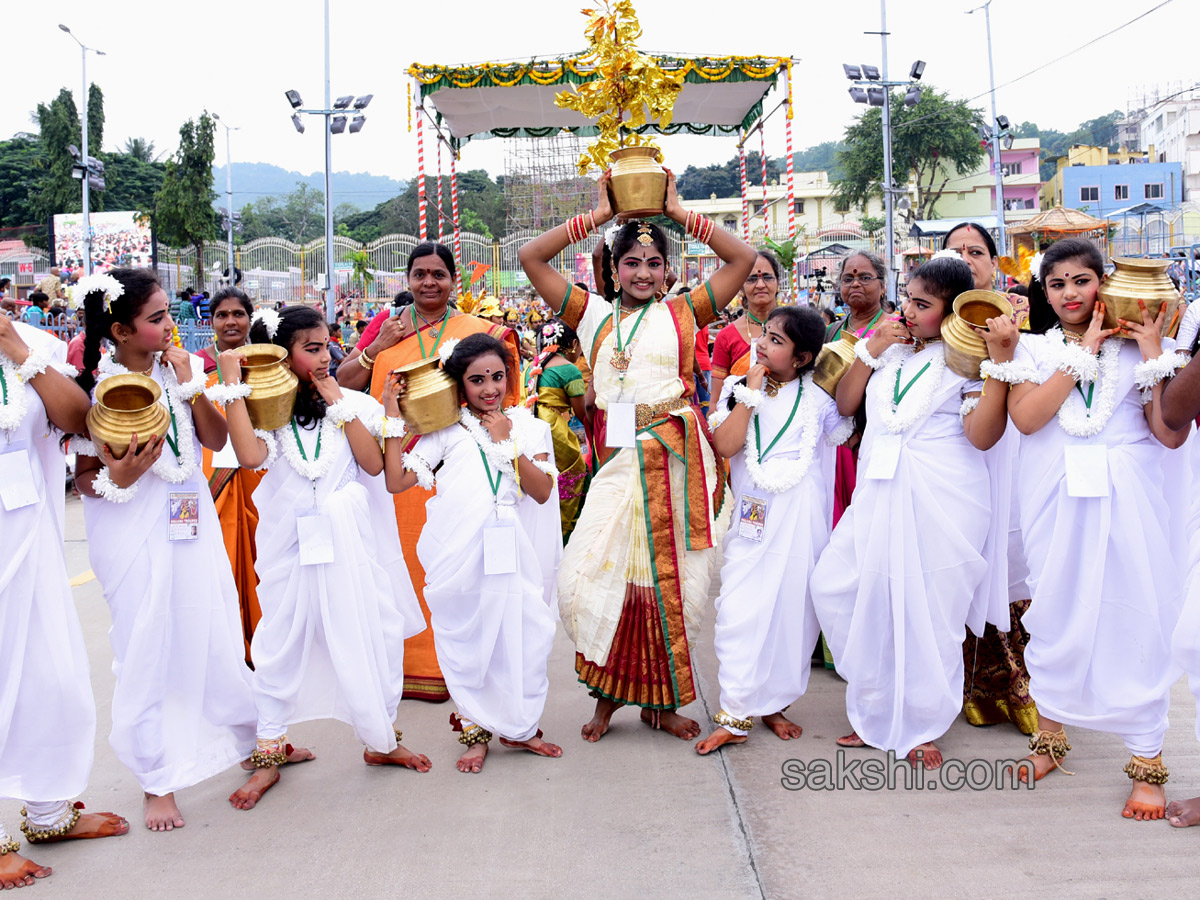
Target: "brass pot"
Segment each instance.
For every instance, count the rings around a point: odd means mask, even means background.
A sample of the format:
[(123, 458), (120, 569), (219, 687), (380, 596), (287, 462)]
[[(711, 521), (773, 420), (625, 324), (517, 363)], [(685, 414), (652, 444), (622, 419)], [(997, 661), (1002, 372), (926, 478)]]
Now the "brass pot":
[(422, 435), (437, 431), (459, 421), (460, 413), (459, 393), (457, 383), (440, 368), (438, 357), (411, 362), (393, 371), (405, 380), (405, 391), (400, 401), (401, 414), (410, 432)]
[(952, 313), (943, 320), (941, 329), (946, 365), (955, 373), (970, 380), (980, 379), (980, 365), (989, 355), (984, 338), (970, 326), (985, 328), (988, 319), (998, 317), (1010, 317), (1014, 314), (1012, 306), (1003, 293), (983, 290), (971, 290), (959, 295), (954, 301)]
[(813, 383), (835, 399), (837, 386), (841, 379), (854, 363), (855, 359), (854, 349), (859, 339), (855, 334), (843, 330), (840, 339), (823, 345), (817, 357), (813, 373)]
[(252, 343), (240, 348), (245, 359), (243, 381), (251, 386), (252, 392), (245, 402), (251, 422), (256, 429), (271, 431), (286, 425), (293, 415), (296, 394), (298, 389), (298, 378), (284, 363), (288, 353), (285, 349), (272, 343)]
[[(1118, 318), (1134, 322), (1142, 322), (1138, 299), (1143, 300), (1152, 319), (1156, 318), (1163, 303), (1168, 304), (1164, 328), (1169, 328), (1180, 302), (1178, 292), (1167, 273), (1172, 260), (1166, 259), (1112, 258), (1116, 271), (1099, 287), (1099, 299), (1105, 303), (1103, 328), (1118, 328)], [(1127, 337), (1117, 333), (1114, 337)]]
[(663, 213), (668, 179), (660, 164), (661, 154), (657, 149), (650, 147), (628, 147), (611, 152), (610, 157), (613, 161), (610, 187), (615, 212), (625, 217), (642, 218)]
[(98, 383), (95, 389), (95, 403), (88, 411), (86, 421), (88, 432), (94, 443), (107, 445), (114, 458), (120, 459), (127, 453), (132, 435), (137, 434), (137, 447), (139, 451), (154, 437), (164, 437), (170, 425), (170, 413), (166, 407), (158, 402), (161, 395), (161, 388), (152, 378), (138, 374), (112, 375)]

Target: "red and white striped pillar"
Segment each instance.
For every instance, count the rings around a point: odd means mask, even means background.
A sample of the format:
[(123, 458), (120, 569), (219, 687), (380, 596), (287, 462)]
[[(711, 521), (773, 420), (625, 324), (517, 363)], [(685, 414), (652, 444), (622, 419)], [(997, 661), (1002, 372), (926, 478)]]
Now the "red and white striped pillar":
[(437, 169), (436, 190), (437, 212), (437, 241), (442, 243), (443, 235), (443, 195), (442, 172), (442, 141), (439, 133), (437, 144)]
[(750, 238), (750, 220), (747, 176), (745, 154), (744, 138), (739, 144), (739, 158), (740, 186), (742, 205), (742, 216), (744, 239), (749, 244)]
[(763, 218), (764, 238), (770, 237), (768, 194), (768, 173), (767, 158), (765, 148), (765, 123), (760, 121), (759, 129), (760, 135), (760, 153), (762, 168), (762, 181), (763, 203), (762, 210)]
[(459, 197), (457, 189), (456, 166), (457, 149), (451, 145), (450, 162), (450, 184), (454, 248), (454, 255), (456, 263), (457, 292), (461, 295), (463, 291), (462, 282), (462, 276), (461, 233), (459, 207)]
[(419, 237), (422, 242), (428, 239), (426, 202), (424, 154), (423, 127), (423, 104), (418, 108), (417, 121), (418, 173), (418, 204), (419, 226)]
[[(793, 147), (793, 117), (791, 64), (790, 59), (787, 65), (787, 112), (785, 121), (786, 135), (786, 163), (787, 185), (788, 219), (788, 235), (789, 241), (795, 242), (796, 234)], [(793, 285), (798, 287), (800, 272), (799, 259), (797, 254), (793, 277)]]

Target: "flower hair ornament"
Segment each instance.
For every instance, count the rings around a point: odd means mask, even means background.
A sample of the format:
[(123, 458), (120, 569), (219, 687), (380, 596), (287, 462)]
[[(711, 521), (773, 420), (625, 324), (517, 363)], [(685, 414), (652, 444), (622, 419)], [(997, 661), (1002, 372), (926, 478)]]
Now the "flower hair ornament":
[(440, 345), (438, 349), (438, 354), (442, 368), (454, 352), (460, 341), (458, 338), (449, 338)]
[(103, 307), (105, 314), (110, 312), (111, 303), (120, 298), (124, 292), (123, 285), (111, 275), (106, 273), (99, 273), (85, 277), (78, 282), (75, 289), (80, 297), (85, 297), (94, 292), (103, 292)]
[(610, 253), (612, 253), (615, 241), (617, 235), (624, 226), (620, 223), (615, 223), (608, 228), (605, 232), (604, 239), (606, 245)]
[(945, 259), (963, 260), (959, 251), (949, 248), (945, 248), (934, 253), (930, 260)]
[(273, 341), (277, 334), (279, 329), (281, 318), (279, 313), (272, 309), (257, 309), (252, 316), (252, 325), (258, 322), (262, 322), (267, 332), (269, 338)]
[(542, 332), (542, 337), (545, 344), (553, 343), (557, 344), (563, 333), (563, 326), (561, 322), (553, 321), (543, 327)]
[(1044, 253), (1040, 251), (1030, 259), (1030, 275), (1033, 280), (1041, 281), (1040, 272)]

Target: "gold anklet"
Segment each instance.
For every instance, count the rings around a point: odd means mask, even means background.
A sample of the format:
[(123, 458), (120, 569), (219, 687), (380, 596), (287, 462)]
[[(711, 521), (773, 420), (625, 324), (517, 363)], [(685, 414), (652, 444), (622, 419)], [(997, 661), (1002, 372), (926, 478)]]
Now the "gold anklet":
[(752, 718), (738, 719), (722, 710), (713, 716), (714, 723), (720, 726), (725, 726), (730, 727), (747, 732), (751, 730), (754, 724)]
[(1065, 774), (1074, 775), (1060, 765), (1060, 761), (1072, 749), (1068, 741), (1064, 728), (1057, 731), (1038, 730), (1029, 738), (1029, 748), (1035, 755), (1046, 755), (1050, 757), (1054, 768), (1058, 769)]
[(27, 841), (31, 844), (49, 841), (64, 835), (72, 830), (81, 817), (83, 806), (81, 802), (67, 807), (68, 808), (59, 819), (56, 825), (45, 828), (34, 827), (29, 824), (26, 808), (22, 806), (21, 815), (25, 818), (20, 827)]
[(395, 740), (398, 745), (401, 743), (403, 736), (402, 732), (398, 729), (394, 729)]
[(266, 768), (283, 765), (287, 761), (286, 740), (286, 733), (275, 739), (258, 739), (256, 748), (250, 756), (250, 761), (255, 768)]
[(20, 843), (14, 839), (11, 839), (6, 842), (0, 842), (0, 857), (1, 857), (10, 853), (17, 853), (20, 849)]
[(1169, 771), (1162, 761), (1162, 756), (1161, 752), (1152, 758), (1145, 758), (1134, 754), (1123, 770), (1131, 779), (1144, 782), (1149, 784), (1160, 785), (1167, 783), (1169, 776)]
[(458, 738), (458, 742), (468, 747), (477, 744), (486, 744), (492, 740), (493, 734), (480, 726), (474, 724), (462, 730)]

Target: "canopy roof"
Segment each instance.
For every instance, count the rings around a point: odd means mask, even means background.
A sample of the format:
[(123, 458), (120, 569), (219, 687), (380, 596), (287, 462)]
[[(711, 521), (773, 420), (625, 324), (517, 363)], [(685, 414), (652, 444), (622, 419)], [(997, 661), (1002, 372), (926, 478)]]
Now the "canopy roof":
[(1120, 209), (1114, 210), (1106, 214), (1106, 218), (1113, 218), (1144, 215), (1160, 213), (1164, 213), (1169, 211), (1166, 207), (1149, 202), (1144, 202), (1136, 205)]
[[(545, 137), (565, 129), (587, 137), (598, 133), (594, 123), (573, 110), (559, 108), (554, 102), (555, 93), (600, 77), (593, 66), (574, 56), (559, 58), (476, 65), (451, 66), (412, 64), (407, 71), (419, 82), (421, 101), (428, 100), (454, 140), (463, 143), (472, 138), (501, 137)], [(651, 133), (732, 134), (750, 127), (762, 113), (763, 98), (787, 71), (788, 58), (735, 56), (691, 58), (648, 53), (667, 73), (683, 73), (683, 88), (675, 102), (672, 123), (664, 130), (654, 122), (636, 130)]]
[(1057, 206), (1007, 228), (1011, 235), (1056, 233), (1067, 234), (1074, 234), (1107, 229), (1108, 223), (1104, 220), (1098, 219), (1078, 210)]

